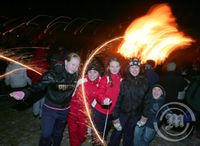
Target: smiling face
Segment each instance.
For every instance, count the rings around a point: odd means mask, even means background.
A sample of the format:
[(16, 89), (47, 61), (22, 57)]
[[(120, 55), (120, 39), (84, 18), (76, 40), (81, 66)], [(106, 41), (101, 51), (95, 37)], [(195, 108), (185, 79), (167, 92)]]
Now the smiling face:
[(111, 61), (109, 64), (108, 68), (112, 74), (118, 74), (120, 70), (120, 63), (116, 61)]
[(99, 76), (99, 72), (95, 70), (91, 69), (93, 70), (89, 70), (87, 74), (89, 79), (92, 81), (96, 80)]
[(161, 88), (159, 87), (154, 87), (152, 90), (152, 94), (154, 99), (158, 99), (162, 96), (160, 95), (163, 95), (163, 92)]
[(129, 67), (129, 71), (132, 76), (137, 77), (135, 76), (139, 75), (140, 71), (140, 67), (136, 65), (133, 65)]
[(78, 58), (73, 57), (73, 59), (72, 57), (70, 61), (65, 60), (65, 68), (68, 73), (73, 74), (78, 71), (80, 64), (80, 59)]

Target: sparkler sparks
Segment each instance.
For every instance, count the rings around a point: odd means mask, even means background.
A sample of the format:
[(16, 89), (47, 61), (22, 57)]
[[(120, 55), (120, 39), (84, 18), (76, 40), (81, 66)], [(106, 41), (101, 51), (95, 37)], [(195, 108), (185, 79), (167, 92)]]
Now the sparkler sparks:
[[(34, 65), (29, 65), (29, 66), (22, 63), (20, 63), (20, 62), (10, 58), (11, 57), (7, 57), (10, 55), (13, 56), (14, 54), (15, 53), (9, 50), (15, 49), (16, 48), (11, 48), (9, 49), (8, 49), (5, 51), (0, 50), (1, 54), (0, 52), (0, 58), (4, 60), (18, 64), (22, 66), (22, 67), (11, 71), (5, 74), (1, 75), (0, 74), (0, 78), (2, 78), (9, 74), (13, 73), (19, 70), (27, 69), (31, 70), (36, 73), (40, 75), (42, 75), (42, 69), (41, 72), (39, 70), (38, 72), (39, 68), (32, 66)], [(15, 59), (18, 58), (23, 59), (27, 57), (28, 56), (24, 56), (18, 57), (16, 55)], [(24, 48), (28, 48), (26, 47), (19, 47), (16, 49)], [(37, 47), (31, 47), (34, 48), (39, 48)], [(37, 71), (36, 69), (33, 68), (37, 68)]]
[[(106, 146), (106, 144), (102, 137), (99, 134), (98, 130), (96, 129), (91, 116), (90, 108), (87, 102), (85, 90), (84, 84), (82, 82), (81, 87), (81, 88), (83, 96), (83, 100), (86, 112), (86, 114), (89, 120), (91, 127), (93, 130), (97, 138), (103, 146)], [(94, 57), (97, 54), (106, 46), (115, 41), (120, 40), (124, 37), (117, 37), (115, 38), (110, 40), (106, 42), (100, 46), (95, 49), (88, 58), (85, 63), (83, 67), (82, 76), (81, 74), (82, 81), (85, 77), (85, 75), (87, 68), (91, 61)]]

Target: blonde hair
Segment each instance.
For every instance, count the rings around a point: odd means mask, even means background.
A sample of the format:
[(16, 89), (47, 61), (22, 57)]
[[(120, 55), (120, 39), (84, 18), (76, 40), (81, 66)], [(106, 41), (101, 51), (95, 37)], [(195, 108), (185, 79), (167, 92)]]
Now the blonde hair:
[(69, 61), (73, 58), (78, 58), (76, 59), (80, 60), (80, 56), (78, 54), (71, 52), (73, 53), (69, 53), (65, 58), (65, 60)]

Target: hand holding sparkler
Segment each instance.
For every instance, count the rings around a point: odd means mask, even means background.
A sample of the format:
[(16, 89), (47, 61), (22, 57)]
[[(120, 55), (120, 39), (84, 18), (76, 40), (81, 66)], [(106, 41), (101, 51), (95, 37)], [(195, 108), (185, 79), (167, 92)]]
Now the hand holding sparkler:
[(109, 99), (111, 98), (105, 98), (103, 102), (103, 105), (107, 105), (107, 106), (111, 104), (113, 102)]
[(9, 95), (15, 99), (18, 100), (22, 100), (24, 98), (25, 94), (23, 91), (15, 91), (9, 94)]

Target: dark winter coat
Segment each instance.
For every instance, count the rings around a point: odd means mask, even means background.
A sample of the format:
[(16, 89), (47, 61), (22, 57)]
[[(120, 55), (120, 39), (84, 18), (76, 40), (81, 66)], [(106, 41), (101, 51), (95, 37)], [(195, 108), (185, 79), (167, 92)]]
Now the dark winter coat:
[(187, 85), (188, 84), (186, 80), (180, 75), (178, 74), (174, 71), (170, 71), (168, 72), (164, 75), (160, 79), (162, 83), (165, 88), (166, 92), (166, 102), (170, 102), (177, 101), (178, 92), (183, 90)]
[(147, 105), (145, 97), (145, 95), (148, 89), (148, 81), (144, 76), (140, 75), (136, 76), (138, 77), (133, 77), (129, 72), (126, 79), (122, 80), (120, 87), (120, 92), (113, 114), (113, 119), (115, 119), (119, 118), (119, 114), (122, 112), (130, 115), (130, 114), (138, 112), (144, 107), (143, 114), (145, 116), (147, 111), (146, 110)]
[[(46, 72), (40, 81), (36, 84), (32, 86), (25, 90), (24, 90), (26, 97), (25, 95), (25, 99), (31, 95), (32, 95), (37, 92), (44, 90), (46, 90), (45, 100), (45, 104), (52, 107), (57, 108), (64, 108), (68, 107), (71, 99), (71, 97), (75, 88), (77, 79), (77, 74), (71, 74), (67, 73), (66, 68), (65, 70), (64, 64), (55, 64), (50, 70)], [(65, 90), (59, 88), (59, 85), (64, 85), (68, 88), (64, 89)]]
[(152, 96), (152, 89), (147, 95), (146, 99), (147, 97), (148, 99), (148, 108), (149, 106), (147, 114), (148, 119), (146, 125), (147, 127), (154, 128), (153, 124), (155, 123), (153, 122), (157, 122), (158, 126), (160, 123), (160, 121), (158, 121), (158, 118), (160, 118), (155, 115), (160, 114), (164, 111), (165, 111), (166, 108), (162, 109), (161, 108), (165, 103), (165, 97), (163, 95), (158, 99), (154, 99)]

